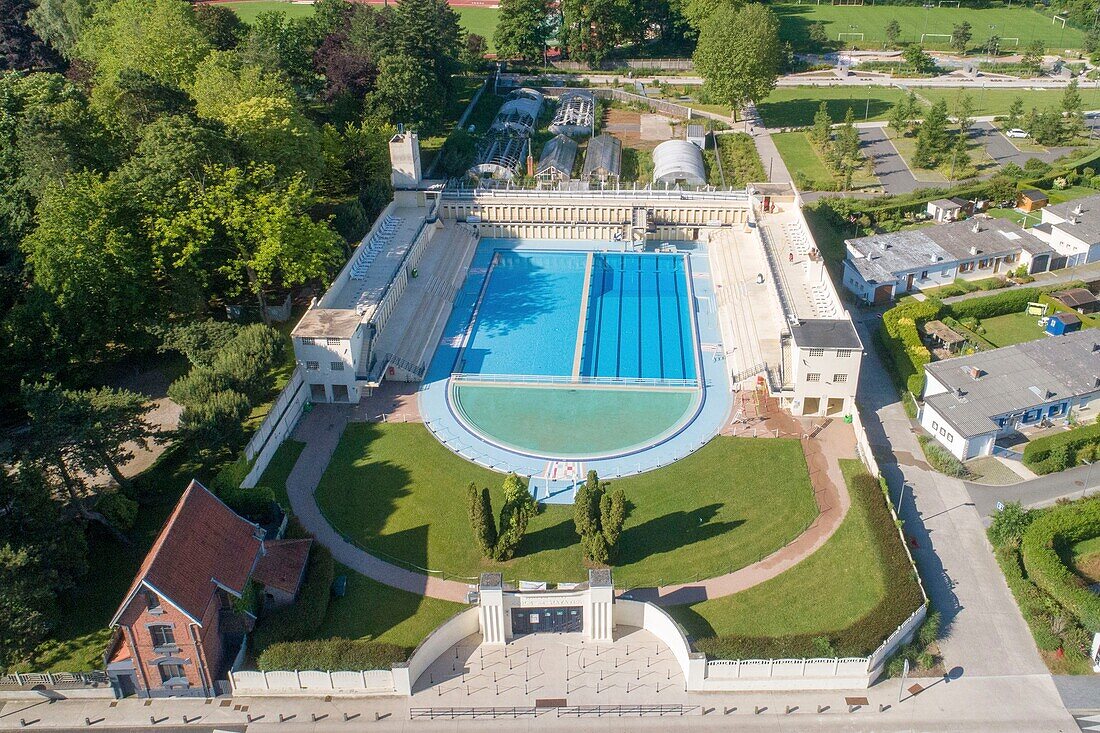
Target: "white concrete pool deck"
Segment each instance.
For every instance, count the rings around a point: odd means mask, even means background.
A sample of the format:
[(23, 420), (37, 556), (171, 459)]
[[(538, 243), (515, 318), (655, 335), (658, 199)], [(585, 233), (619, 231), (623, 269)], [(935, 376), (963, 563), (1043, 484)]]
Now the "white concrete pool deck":
[[(516, 473), (528, 477), (537, 500), (552, 503), (571, 503), (573, 499), (572, 479), (582, 479), (588, 470), (595, 470), (604, 478), (613, 478), (649, 471), (676, 461), (699, 449), (717, 434), (728, 418), (732, 401), (706, 245), (701, 243), (688, 243), (683, 250), (689, 254), (695, 296), (695, 316), (698, 324), (704, 395), (697, 416), (674, 435), (659, 444), (620, 456), (587, 460), (568, 459), (554, 460), (530, 455), (496, 445), (470, 431), (454, 414), (448, 402), (449, 376), (480, 291), (494, 243), (483, 243), (475, 256), (465, 283), (456, 297), (452, 314), (420, 390), (419, 405), (425, 424), (444, 445), (466, 459), (496, 471)], [(517, 243), (517, 249), (556, 249), (564, 251), (606, 250), (623, 251), (630, 243), (532, 240)]]

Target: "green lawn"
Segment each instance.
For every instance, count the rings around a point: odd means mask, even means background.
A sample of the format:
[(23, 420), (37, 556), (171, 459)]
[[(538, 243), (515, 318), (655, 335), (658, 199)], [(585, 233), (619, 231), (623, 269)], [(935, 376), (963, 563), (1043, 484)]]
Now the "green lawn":
[(287, 478), (305, 447), (305, 443), (290, 439), (286, 439), (279, 447), (265, 469), (257, 484), (257, 488), (266, 487), (272, 490), (277, 501), (289, 512), (290, 506), (286, 485)]
[(798, 172), (815, 181), (832, 181), (835, 177), (817, 153), (806, 132), (774, 133), (772, 138), (786, 166), (793, 176)]
[(905, 96), (903, 90), (891, 87), (853, 87), (784, 87), (775, 89), (757, 108), (767, 128), (813, 125), (814, 116), (822, 101), (826, 102), (829, 113), (834, 122), (843, 121), (848, 109), (852, 109), (858, 122), (869, 120), (883, 120), (888, 118), (892, 106)]
[(979, 324), (986, 330), (981, 335), (996, 347), (1001, 347), (1034, 340), (1043, 336), (1045, 332), (1038, 324), (1038, 317), (1024, 313), (1013, 313), (1005, 315), (982, 319)]
[(314, 636), (319, 639), (337, 637), (370, 640), (394, 644), (408, 648), (415, 648), (424, 637), (449, 618), (468, 606), (461, 604), (430, 598), (383, 585), (337, 563), (336, 572), (348, 576), (347, 591), (344, 597), (331, 599), (325, 620)]
[[(978, 9), (971, 7), (934, 7), (926, 9), (918, 5), (909, 6), (892, 4), (851, 6), (835, 6), (830, 3), (815, 4), (807, 2), (800, 4), (777, 4), (769, 6), (780, 16), (780, 39), (789, 40), (797, 48), (806, 48), (808, 44), (809, 26), (814, 23), (823, 23), (830, 42), (836, 42), (840, 33), (863, 33), (862, 41), (856, 36), (845, 36), (848, 44), (856, 47), (880, 49), (885, 41), (885, 28), (891, 20), (897, 20), (901, 29), (900, 41), (919, 43), (923, 34), (951, 34), (953, 25), (968, 21), (973, 29), (972, 47), (982, 46), (993, 32), (1002, 38), (1002, 51), (1010, 54), (1015, 48), (1012, 38), (1019, 38), (1019, 49), (1036, 39), (1042, 40), (1051, 53), (1064, 48), (1081, 48), (1084, 38), (1083, 32), (1069, 25), (1064, 30), (1051, 22), (1051, 18), (1019, 3), (1008, 7), (992, 2), (992, 7)], [(934, 48), (948, 48), (949, 37), (926, 37), (924, 46)], [(996, 26), (995, 31), (990, 31), (991, 24)]]
[[(918, 96), (930, 104), (942, 99), (947, 103), (949, 114), (953, 114), (960, 96), (964, 94), (970, 97), (974, 106), (973, 114), (977, 116), (988, 115), (1006, 115), (1015, 98), (1023, 99), (1025, 111), (1035, 108), (1040, 109), (1060, 105), (1063, 94), (1061, 89), (1007, 89), (959, 88), (917, 88), (913, 89)], [(1085, 109), (1100, 108), (1100, 89), (1081, 89), (1080, 94)]]
[[(843, 629), (864, 616), (882, 600), (885, 592), (883, 568), (874, 561), (873, 538), (866, 507), (854, 502), (836, 533), (818, 550), (793, 568), (777, 577), (734, 595), (668, 609), (693, 638), (730, 635), (778, 637), (819, 632), (826, 633)], [(847, 480), (866, 470), (858, 460), (843, 460), (841, 466)]]
[[(302, 17), (312, 15), (315, 9), (311, 3), (295, 3), (279, 0), (239, 0), (239, 1), (219, 3), (230, 8), (246, 23), (252, 23), (259, 13), (269, 11), (281, 11), (286, 13), (288, 17)], [(481, 35), (487, 39), (490, 51), (493, 51), (493, 34), (497, 25), (498, 9), (489, 7), (455, 7), (454, 10), (460, 15), (460, 24), (467, 32)]]
[[(382, 558), (470, 579), (487, 570), (502, 570), (510, 580), (579, 581), (586, 574), (569, 507), (547, 505), (531, 522), (517, 558), (506, 564), (483, 561), (474, 545), (463, 498), (469, 482), (492, 489), (495, 510), (499, 512), (503, 476), (466, 461), (439, 444), (422, 424), (349, 424), (317, 491), (318, 504), (335, 527), (350, 539)], [(663, 469), (611, 482), (625, 491), (631, 508), (620, 543), (620, 555), (615, 571), (619, 586), (657, 585), (715, 576), (753, 563), (789, 542), (806, 528), (817, 512), (804, 458), (799, 441), (718, 438), (691, 456)]]

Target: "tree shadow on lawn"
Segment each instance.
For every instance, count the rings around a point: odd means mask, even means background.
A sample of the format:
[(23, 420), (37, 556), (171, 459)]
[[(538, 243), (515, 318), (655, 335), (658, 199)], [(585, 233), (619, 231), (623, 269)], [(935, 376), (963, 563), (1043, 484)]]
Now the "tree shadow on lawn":
[(857, 122), (883, 115), (892, 108), (893, 104), (882, 98), (864, 98), (822, 99), (808, 96), (780, 101), (765, 101), (756, 106), (767, 128), (809, 126), (813, 124), (813, 119), (822, 101), (826, 101), (826, 107), (833, 122), (842, 122), (849, 108), (853, 110)]
[(528, 556), (543, 552), (549, 552), (566, 549), (579, 542), (572, 517), (567, 517), (561, 521), (525, 535), (517, 552), (517, 556)]
[(389, 519), (397, 509), (398, 501), (412, 494), (412, 476), (406, 468), (390, 461), (371, 459), (371, 445), (382, 436), (377, 423), (350, 424), (332, 459), (318, 490), (318, 500), (327, 518), (340, 533), (349, 535), (364, 543), (372, 543), (381, 536)]
[[(429, 527), (426, 523), (419, 526), (387, 534), (379, 537), (376, 545), (379, 549), (372, 550), (372, 554), (377, 553), (382, 559), (408, 569), (421, 573), (434, 568), (428, 568), (428, 537)], [(425, 589), (422, 585), (415, 590), (419, 593), (423, 593)], [(426, 581), (427, 576), (422, 576)]]
[(625, 529), (620, 539), (618, 565), (626, 566), (641, 562), (647, 558), (676, 550), (717, 537), (744, 524), (744, 520), (711, 522), (723, 505), (715, 503), (687, 512), (683, 511), (673, 512)]

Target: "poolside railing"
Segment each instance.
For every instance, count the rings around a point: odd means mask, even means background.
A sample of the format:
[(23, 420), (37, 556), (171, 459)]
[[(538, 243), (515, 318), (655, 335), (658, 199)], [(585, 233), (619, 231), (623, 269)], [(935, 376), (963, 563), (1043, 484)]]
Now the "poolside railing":
[(604, 386), (638, 386), (684, 388), (694, 388), (699, 386), (699, 379), (680, 379), (600, 376), (577, 376), (514, 374), (488, 374), (456, 372), (451, 375), (452, 382), (458, 384), (492, 383), (549, 384)]

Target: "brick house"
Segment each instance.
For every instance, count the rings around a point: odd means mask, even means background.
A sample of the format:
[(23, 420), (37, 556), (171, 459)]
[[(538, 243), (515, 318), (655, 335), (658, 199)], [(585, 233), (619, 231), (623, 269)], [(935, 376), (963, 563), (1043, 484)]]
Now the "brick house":
[(197, 481), (191, 481), (153, 545), (111, 623), (115, 632), (107, 656), (107, 671), (123, 695), (136, 694), (141, 697), (214, 696), (255, 621), (254, 611), (238, 600), (261, 592), (265, 605), (280, 605), (293, 602), (302, 580), (312, 540), (265, 540), (265, 530), (237, 515)]

